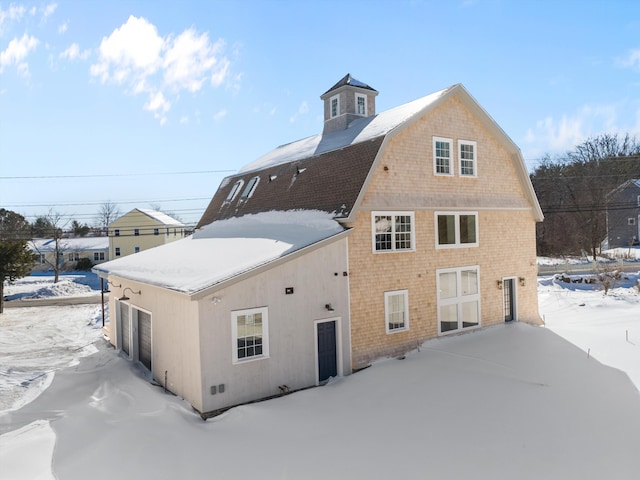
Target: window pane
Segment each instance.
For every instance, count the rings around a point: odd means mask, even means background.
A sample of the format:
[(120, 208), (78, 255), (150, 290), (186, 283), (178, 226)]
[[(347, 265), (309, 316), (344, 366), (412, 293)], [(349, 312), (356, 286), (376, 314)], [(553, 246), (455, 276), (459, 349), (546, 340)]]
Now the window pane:
[(395, 245), (396, 249), (411, 249), (411, 216), (395, 216)]
[(388, 306), (387, 304), (388, 312), (388, 329), (391, 330), (401, 329), (405, 328), (405, 295), (401, 293), (394, 295), (389, 295), (387, 298)]
[(459, 224), (460, 222), (460, 241), (462, 244), (469, 243), (476, 243), (476, 228), (475, 215), (460, 215)]
[(436, 165), (436, 173), (444, 173), (448, 174), (450, 171), (450, 146), (449, 142), (436, 141), (435, 147)]
[(473, 295), (478, 293), (478, 275), (476, 270), (463, 270), (461, 273), (461, 285), (462, 295)]
[(439, 276), (440, 299), (453, 298), (457, 296), (457, 277), (456, 272), (448, 272), (442, 273)]
[(457, 305), (445, 305), (440, 307), (440, 322), (441, 332), (445, 332), (458, 329), (457, 309)]
[(465, 302), (461, 303), (461, 312), (462, 328), (477, 326), (479, 324), (478, 305), (478, 301), (472, 301), (470, 302)]
[(376, 231), (375, 240), (376, 245), (375, 246), (376, 251), (385, 250), (392, 250), (392, 229), (391, 216), (375, 216), (375, 227)]
[(438, 245), (446, 245), (455, 244), (455, 215), (438, 215)]

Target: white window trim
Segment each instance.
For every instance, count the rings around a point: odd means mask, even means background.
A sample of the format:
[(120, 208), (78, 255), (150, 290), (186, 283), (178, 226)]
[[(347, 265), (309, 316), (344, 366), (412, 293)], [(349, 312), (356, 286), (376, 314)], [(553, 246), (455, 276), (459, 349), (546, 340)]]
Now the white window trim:
[[(244, 182), (243, 180), (237, 180), (239, 181), (235, 182), (225, 200), (225, 202), (229, 202), (233, 201), (241, 190), (243, 186)], [(167, 235), (168, 233), (168, 229), (167, 229)]]
[[(367, 96), (363, 94), (356, 93), (355, 96), (355, 111), (356, 115), (363, 116), (367, 116), (368, 109), (367, 100)], [(364, 113), (359, 113), (358, 110), (358, 99), (363, 97), (364, 101)]]
[[(329, 103), (329, 117), (331, 118), (335, 118), (339, 116), (340, 116), (340, 95), (338, 94), (331, 97), (330, 96)], [(336, 109), (336, 113), (334, 116), (333, 113), (332, 108), (333, 100), (335, 99), (337, 100)]]
[[(449, 138), (433, 136), (433, 141), (432, 147), (433, 159), (433, 171), (434, 175), (441, 176), (454, 176), (454, 169), (453, 146), (454, 146), (453, 139)], [(445, 173), (437, 172), (436, 149), (436, 142), (449, 142), (449, 150), (450, 154), (449, 159), (449, 173)]]
[[(413, 211), (372, 211), (371, 216), (372, 247), (372, 252), (376, 254), (393, 253), (411, 252), (415, 251), (416, 233), (415, 216)], [(411, 222), (411, 247), (407, 249), (396, 249), (395, 244), (395, 221), (392, 222), (392, 249), (388, 250), (376, 250), (376, 233), (375, 216), (389, 216), (393, 217), (397, 215), (404, 216), (410, 216)]]
[[(445, 335), (458, 333), (464, 331), (473, 330), (482, 327), (482, 321), (480, 295), (481, 290), (480, 279), (480, 267), (477, 265), (440, 269), (436, 269), (437, 306), (437, 313), (438, 335)], [(458, 315), (458, 328), (444, 332), (441, 331), (441, 324), (440, 307), (447, 305), (460, 305), (463, 301), (470, 301), (474, 300), (478, 302), (478, 323), (476, 326), (464, 328), (460, 325), (460, 319)], [(444, 299), (440, 299), (440, 275), (443, 273), (450, 273), (456, 271), (457, 293), (456, 297)], [(469, 270), (475, 270), (477, 277), (477, 287), (478, 293), (469, 295), (462, 296), (461, 291), (461, 277), (460, 272)]]
[[(458, 140), (458, 169), (460, 177), (467, 178), (476, 178), (478, 175), (477, 171), (478, 169), (477, 156), (478, 158), (477, 146), (477, 142), (468, 140)], [(473, 146), (473, 175), (463, 174), (462, 163), (462, 145), (469, 145)]]
[[(390, 291), (384, 292), (385, 310), (385, 329), (387, 334), (393, 334), (409, 330), (409, 311), (408, 290), (404, 289), (405, 290), (400, 290)], [(400, 328), (390, 329), (389, 326), (389, 314), (391, 313), (389, 309), (389, 297), (393, 296), (403, 294), (404, 306), (404, 311), (405, 315), (404, 322), (404, 327)]]
[[(244, 200), (251, 198), (255, 191), (260, 180), (260, 176), (255, 176), (250, 179), (245, 188), (245, 191), (242, 192), (241, 199)], [(246, 193), (246, 188), (249, 188), (250, 185), (250, 190)], [(174, 231), (174, 236), (175, 234), (175, 229)]]
[[(232, 364), (244, 364), (269, 358), (269, 340), (268, 307), (261, 307), (249, 309), (231, 311), (231, 323), (232, 333), (231, 337), (232, 347)], [(263, 326), (262, 337), (262, 355), (254, 356), (247, 358), (239, 359), (237, 352), (237, 338), (238, 334), (237, 327), (237, 317), (243, 315), (254, 314), (257, 313), (261, 313)]]
[[(478, 212), (472, 211), (436, 211), (434, 215), (435, 233), (435, 245), (436, 249), (468, 248), (479, 247), (479, 217)], [(455, 244), (447, 244), (443, 245), (439, 244), (439, 232), (438, 217), (442, 215), (453, 215), (455, 218), (454, 222), (455, 226)], [(475, 218), (475, 227), (476, 239), (475, 243), (460, 243), (460, 236), (459, 217), (462, 215), (473, 215)]]

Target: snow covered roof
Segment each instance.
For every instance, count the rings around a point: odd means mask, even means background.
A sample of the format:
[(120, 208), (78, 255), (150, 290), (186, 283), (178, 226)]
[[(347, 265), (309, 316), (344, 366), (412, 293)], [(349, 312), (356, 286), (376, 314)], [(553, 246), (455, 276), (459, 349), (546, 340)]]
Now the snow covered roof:
[[(60, 248), (66, 251), (92, 251), (107, 250), (109, 246), (109, 242), (108, 237), (89, 237), (67, 238), (62, 238), (60, 241)], [(34, 239), (30, 244), (30, 249), (38, 251), (42, 253), (47, 252), (55, 251), (55, 243), (54, 239)]]
[(165, 225), (172, 226), (183, 226), (183, 223), (162, 212), (150, 209), (138, 208), (135, 209), (146, 215), (153, 218), (158, 221)]
[(286, 256), (301, 249), (345, 231), (343, 227), (324, 211), (303, 211), (269, 212), (217, 221), (206, 226), (187, 238), (98, 265), (92, 269), (99, 274), (110, 274), (123, 278), (150, 284), (185, 293), (192, 294)]
[(302, 159), (370, 140), (384, 135), (421, 112), (439, 99), (453, 87), (450, 87), (370, 117), (366, 117), (352, 121), (346, 129), (325, 134), (320, 134), (302, 139), (291, 143), (280, 146), (240, 169), (239, 173), (244, 173)]

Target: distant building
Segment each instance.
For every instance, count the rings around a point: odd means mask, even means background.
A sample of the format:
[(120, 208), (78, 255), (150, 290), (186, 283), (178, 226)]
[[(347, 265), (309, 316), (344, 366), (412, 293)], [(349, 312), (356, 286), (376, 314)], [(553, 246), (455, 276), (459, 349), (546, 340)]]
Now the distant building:
[(115, 259), (175, 241), (185, 237), (185, 225), (181, 222), (160, 211), (140, 208), (136, 208), (117, 219), (109, 225), (108, 230), (110, 258)]
[[(109, 242), (108, 237), (79, 237), (77, 238), (63, 238), (59, 240), (58, 251), (58, 264), (61, 270), (73, 270), (80, 259), (87, 258), (95, 265), (109, 260)], [(33, 269), (35, 271), (44, 271), (52, 269), (56, 265), (55, 256), (56, 247), (54, 239), (35, 239), (29, 242), (29, 247), (36, 256), (36, 263)]]
[(640, 179), (630, 179), (611, 191), (607, 196), (607, 243), (608, 248), (616, 248), (633, 246), (639, 244), (640, 234)]

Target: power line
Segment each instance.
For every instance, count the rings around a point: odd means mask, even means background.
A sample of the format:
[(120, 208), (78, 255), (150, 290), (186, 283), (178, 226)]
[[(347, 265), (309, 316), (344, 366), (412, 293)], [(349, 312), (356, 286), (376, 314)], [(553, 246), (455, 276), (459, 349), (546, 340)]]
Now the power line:
[[(80, 206), (100, 206), (107, 202), (69, 202), (71, 203), (45, 204), (6, 204), (5, 207), (19, 208), (26, 207), (57, 207)], [(193, 201), (211, 200), (211, 196), (206, 197), (200, 197), (177, 199), (144, 200), (138, 200), (114, 202), (115, 205), (126, 204), (137, 204), (144, 203), (148, 204), (155, 203), (166, 203), (170, 202)]]
[(103, 174), (64, 175), (51, 175), (29, 176), (0, 176), (0, 180), (11, 180), (50, 179), (73, 178), (94, 178), (117, 177), (155, 176), (172, 175), (206, 174), (213, 173), (236, 173), (236, 170), (206, 170), (204, 171), (181, 171), (177, 172), (133, 173)]

